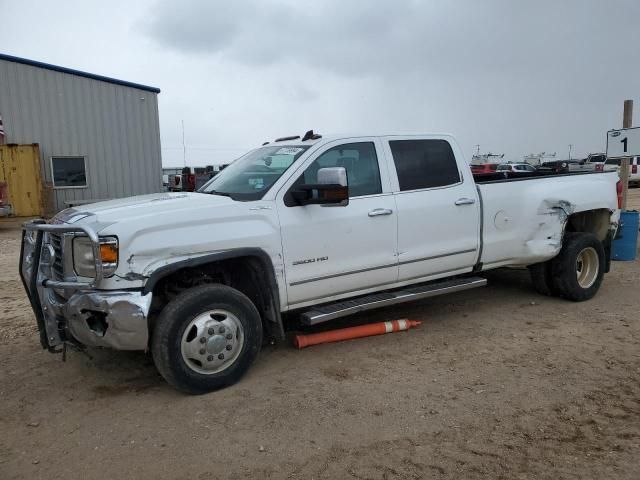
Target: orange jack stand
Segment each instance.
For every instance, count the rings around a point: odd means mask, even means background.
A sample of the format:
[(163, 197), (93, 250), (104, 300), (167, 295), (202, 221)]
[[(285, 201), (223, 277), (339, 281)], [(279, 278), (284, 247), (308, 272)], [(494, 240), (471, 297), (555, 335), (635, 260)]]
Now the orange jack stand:
[(312, 334), (304, 335), (296, 335), (294, 339), (294, 345), (299, 349), (314, 345), (334, 342), (358, 338), (402, 331), (419, 326), (423, 322), (403, 319), (376, 323), (334, 330)]

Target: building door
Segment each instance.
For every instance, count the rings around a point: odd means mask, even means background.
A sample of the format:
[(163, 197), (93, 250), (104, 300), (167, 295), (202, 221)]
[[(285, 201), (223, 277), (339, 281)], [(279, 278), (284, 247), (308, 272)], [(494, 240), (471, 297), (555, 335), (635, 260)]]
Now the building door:
[(38, 145), (20, 145), (10, 144), (8, 145), (0, 145), (0, 182), (5, 182), (7, 185), (9, 201), (11, 205), (13, 215), (22, 217), (35, 216), (41, 216), (43, 212), (41, 175), (40, 174), (40, 155)]

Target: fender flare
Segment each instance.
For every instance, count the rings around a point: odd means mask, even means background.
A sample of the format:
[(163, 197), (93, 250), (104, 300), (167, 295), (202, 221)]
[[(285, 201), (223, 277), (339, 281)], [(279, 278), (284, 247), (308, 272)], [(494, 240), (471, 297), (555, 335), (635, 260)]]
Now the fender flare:
[(237, 258), (250, 257), (257, 258), (265, 270), (265, 278), (269, 284), (271, 308), (273, 312), (275, 327), (271, 332), (280, 340), (284, 340), (285, 336), (280, 307), (279, 287), (276, 279), (275, 270), (270, 257), (263, 249), (246, 247), (219, 251), (189, 259), (179, 261), (162, 266), (152, 272), (148, 278), (143, 288), (143, 295), (152, 292), (158, 282), (162, 279), (177, 271), (187, 268), (208, 264), (213, 262)]

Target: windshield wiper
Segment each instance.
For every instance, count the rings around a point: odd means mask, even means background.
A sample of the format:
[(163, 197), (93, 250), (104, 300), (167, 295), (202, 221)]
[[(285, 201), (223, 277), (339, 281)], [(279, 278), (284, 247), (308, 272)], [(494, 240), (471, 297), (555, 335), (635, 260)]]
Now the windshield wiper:
[(223, 196), (232, 198), (232, 196), (230, 193), (217, 191), (213, 190), (209, 190), (211, 191), (205, 192), (207, 193), (215, 195)]

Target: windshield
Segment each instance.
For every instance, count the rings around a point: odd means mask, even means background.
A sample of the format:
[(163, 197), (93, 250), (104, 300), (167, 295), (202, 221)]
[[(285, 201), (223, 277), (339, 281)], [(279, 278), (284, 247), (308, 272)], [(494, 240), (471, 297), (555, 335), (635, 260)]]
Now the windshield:
[(225, 195), (235, 200), (248, 201), (261, 199), (268, 190), (297, 159), (310, 147), (306, 146), (297, 146), (275, 145), (262, 147), (251, 151), (239, 158), (204, 185), (198, 191), (202, 193)]

